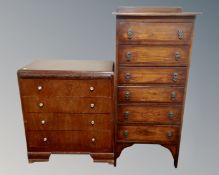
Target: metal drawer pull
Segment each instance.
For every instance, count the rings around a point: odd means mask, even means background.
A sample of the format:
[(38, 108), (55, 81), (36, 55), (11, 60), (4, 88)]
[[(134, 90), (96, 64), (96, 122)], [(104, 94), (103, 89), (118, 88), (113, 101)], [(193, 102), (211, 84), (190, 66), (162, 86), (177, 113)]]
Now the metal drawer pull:
[(171, 119), (173, 119), (174, 115), (174, 113), (170, 111), (168, 114), (168, 118)]
[(171, 100), (175, 100), (176, 98), (176, 92), (171, 92)]
[(42, 86), (38, 86), (37, 89), (39, 91), (40, 91), (44, 88)]
[(178, 61), (180, 60), (181, 56), (181, 54), (177, 51), (175, 54), (175, 60)]
[(93, 138), (90, 140), (94, 143), (96, 140), (97, 139)]
[(173, 75), (172, 79), (175, 83), (178, 79), (178, 73), (174, 72)]
[(173, 136), (173, 132), (172, 131), (168, 131), (167, 134), (166, 134), (168, 139), (171, 139)]
[(128, 138), (128, 130), (124, 130), (123, 134), (125, 138)]
[(42, 120), (41, 123), (43, 125), (46, 123), (45, 120)]
[(132, 39), (133, 35), (133, 31), (130, 29), (128, 29), (127, 36), (128, 34), (128, 39)]
[(126, 55), (127, 61), (131, 61), (132, 55), (132, 53), (128, 51)]
[(184, 37), (184, 33), (183, 30), (179, 30), (177, 31), (178, 37), (181, 41)]
[(125, 80), (128, 81), (132, 78), (132, 77), (130, 73), (126, 73), (125, 76)]
[(91, 106), (89, 107), (94, 108), (95, 105), (93, 103), (89, 105)]
[(44, 139), (43, 137), (43, 141), (46, 142), (48, 142), (46, 141), (48, 140), (46, 136)]
[(129, 98), (130, 93), (127, 91), (126, 90), (124, 97), (125, 95), (125, 99), (128, 100)]
[(94, 91), (94, 87), (91, 86), (90, 89), (91, 92)]
[(38, 105), (41, 109), (44, 105), (42, 102), (38, 104)]
[(126, 111), (124, 113), (124, 119), (127, 120), (128, 120), (129, 113), (130, 112)]

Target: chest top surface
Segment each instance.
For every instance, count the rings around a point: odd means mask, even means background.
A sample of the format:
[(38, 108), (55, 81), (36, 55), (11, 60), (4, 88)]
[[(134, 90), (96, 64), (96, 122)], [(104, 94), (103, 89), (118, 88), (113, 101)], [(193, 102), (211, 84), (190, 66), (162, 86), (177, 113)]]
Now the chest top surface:
[(200, 12), (185, 12), (179, 7), (129, 7), (124, 6), (117, 8), (117, 9), (113, 14), (117, 16), (195, 16), (201, 14)]
[(22, 78), (31, 78), (37, 77), (37, 78), (42, 77), (53, 78), (60, 77), (69, 78), (67, 77), (76, 78), (81, 78), (86, 77), (84, 78), (111, 77), (113, 74), (113, 61), (101, 60), (37, 60), (28, 65), (25, 66), (18, 70), (18, 76)]

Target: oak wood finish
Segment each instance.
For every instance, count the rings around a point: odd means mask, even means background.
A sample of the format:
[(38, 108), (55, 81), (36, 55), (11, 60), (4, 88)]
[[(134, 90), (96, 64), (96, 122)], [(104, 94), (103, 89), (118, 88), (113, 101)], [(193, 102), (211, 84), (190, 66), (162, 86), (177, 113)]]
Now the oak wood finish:
[(172, 68), (168, 67), (169, 68), (164, 67), (160, 68), (156, 67), (119, 67), (119, 75), (118, 80), (119, 84), (133, 84), (131, 83), (140, 84), (172, 84), (176, 85), (184, 84), (186, 79), (187, 69), (185, 68), (180, 68), (176, 67)]
[(86, 153), (91, 155), (95, 162), (103, 162), (114, 163), (114, 88), (113, 63), (108, 61), (94, 61), (76, 60), (72, 61), (52, 60), (50, 61), (37, 61), (18, 70), (18, 77), (23, 115), (27, 145), (29, 162), (44, 161), (48, 161), (51, 154), (62, 153), (76, 154)]
[(59, 131), (66, 130), (99, 130), (100, 132), (103, 130), (110, 130), (113, 126), (113, 119), (111, 115), (112, 114), (85, 114), (77, 113), (79, 114), (71, 113), (25, 113), (24, 117), (25, 117), (24, 123), (25, 123), (27, 130), (31, 131), (32, 130), (61, 130)]
[(115, 13), (116, 17), (116, 81), (117, 92), (116, 115), (117, 126), (116, 127), (116, 158), (120, 156), (122, 150), (127, 147), (137, 143), (146, 144), (159, 144), (171, 151), (174, 160), (174, 166), (177, 167), (178, 163), (179, 150), (184, 107), (190, 60), (194, 24), (195, 18), (199, 13), (187, 12), (183, 12), (181, 8), (177, 8), (119, 7)]
[[(153, 86), (155, 87), (148, 86), (150, 87), (144, 86), (119, 86), (118, 89), (118, 101), (123, 103), (130, 102), (158, 102), (169, 103), (173, 103), (178, 102), (176, 103), (181, 103), (183, 102), (184, 94), (184, 88), (182, 87), (157, 87)], [(175, 95), (175, 97), (173, 96), (171, 95)]]
[[(162, 143), (174, 143), (177, 141), (179, 134), (179, 127), (177, 126), (155, 126), (157, 125), (151, 126), (137, 126), (139, 127), (133, 126), (128, 126), (120, 125), (118, 128), (118, 142), (135, 142)], [(125, 133), (126, 131), (127, 133), (127, 134)]]
[[(98, 97), (100, 98), (90, 97), (85, 98), (81, 97), (52, 97), (46, 98), (32, 97), (28, 96), (30, 97), (22, 97), (22, 99), (24, 107), (24, 111), (27, 112), (50, 112), (79, 113), (111, 113), (113, 107), (111, 102), (112, 98), (110, 98)], [(40, 104), (44, 104), (41, 107)]]
[[(59, 80), (53, 79), (43, 79), (38, 78), (36, 79), (21, 79), (20, 82), (20, 86), (23, 96), (27, 96), (48, 97), (55, 97), (53, 96), (63, 97), (111, 97), (111, 92), (109, 87), (111, 83), (110, 81), (104, 79), (94, 80), (75, 80), (57, 79)], [(37, 88), (41, 87), (41, 89), (40, 90)], [(93, 89), (92, 90), (89, 88), (93, 87)]]
[(180, 105), (163, 105), (141, 104), (143, 105), (135, 104), (126, 105), (128, 104), (124, 105), (119, 105), (118, 108), (118, 122), (135, 123), (141, 123), (143, 122), (149, 124), (178, 124), (181, 122), (182, 110), (182, 106)]
[[(173, 42), (183, 44), (190, 42), (191, 38), (191, 34), (193, 26), (193, 24), (191, 23), (154, 23), (148, 22), (150, 23), (144, 22), (145, 23), (134, 22), (130, 22), (122, 21), (117, 23), (120, 30), (117, 32), (118, 41), (122, 43), (127, 43), (137, 42), (141, 43), (148, 42)], [(183, 30), (183, 38), (181, 38), (180, 40), (178, 32)], [(129, 31), (133, 33), (132, 34), (129, 38), (128, 33)]]
[(188, 65), (189, 47), (187, 46), (173, 46), (169, 45), (165, 46), (159, 45), (119, 45), (118, 54), (118, 63), (127, 66), (155, 66), (153, 65), (160, 66), (184, 66)]

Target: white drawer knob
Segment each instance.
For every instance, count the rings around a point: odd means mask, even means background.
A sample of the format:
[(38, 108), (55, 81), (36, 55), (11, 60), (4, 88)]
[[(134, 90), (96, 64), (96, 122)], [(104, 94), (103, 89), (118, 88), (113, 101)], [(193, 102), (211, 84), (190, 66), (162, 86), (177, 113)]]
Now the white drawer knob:
[(41, 86), (39, 86), (37, 87), (38, 91), (40, 91), (44, 88)]

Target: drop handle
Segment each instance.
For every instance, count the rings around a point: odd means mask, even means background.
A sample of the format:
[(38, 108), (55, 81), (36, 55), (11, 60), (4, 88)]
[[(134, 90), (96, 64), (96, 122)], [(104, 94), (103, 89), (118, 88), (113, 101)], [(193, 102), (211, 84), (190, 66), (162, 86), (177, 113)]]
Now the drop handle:
[(130, 93), (127, 91), (124, 93), (125, 100), (129, 100)]
[(128, 29), (127, 36), (128, 34), (128, 39), (132, 39), (133, 38), (133, 34), (134, 34), (132, 30), (133, 29)]
[(174, 92), (171, 92), (171, 96), (170, 94), (171, 97), (171, 100), (176, 100), (176, 92), (172, 91)]
[(126, 73), (125, 76), (125, 81), (128, 81), (132, 79), (132, 77), (130, 73)]
[(132, 54), (129, 50), (126, 55), (127, 61), (131, 61), (132, 57)]
[(182, 40), (184, 38), (184, 34), (183, 30), (179, 30), (181, 29), (177, 30), (178, 39)]
[(124, 113), (124, 119), (127, 120), (128, 120), (129, 114), (128, 110), (127, 112), (126, 110)]
[(171, 139), (173, 136), (173, 132), (171, 131), (167, 131), (166, 135), (168, 139)]
[(171, 110), (169, 113), (168, 111), (168, 117), (169, 119), (173, 119), (174, 118), (174, 114)]
[(128, 138), (128, 130), (124, 130), (123, 134), (125, 138)]
[(176, 51), (178, 52), (175, 52), (175, 60), (178, 61), (181, 59), (181, 55), (180, 52)]
[(176, 72), (175, 71), (172, 75), (172, 79), (175, 83), (178, 79), (178, 73)]

